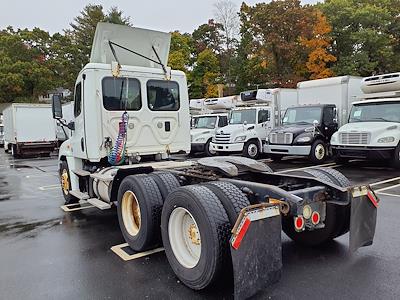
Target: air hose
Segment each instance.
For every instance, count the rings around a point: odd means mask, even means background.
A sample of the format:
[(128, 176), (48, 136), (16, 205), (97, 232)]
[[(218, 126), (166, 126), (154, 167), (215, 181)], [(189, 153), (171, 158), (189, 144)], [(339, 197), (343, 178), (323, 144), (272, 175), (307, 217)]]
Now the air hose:
[(125, 154), (127, 138), (127, 128), (129, 117), (128, 113), (125, 111), (123, 114), (119, 123), (119, 132), (115, 143), (114, 146), (108, 156), (108, 162), (112, 165), (120, 165), (124, 163), (125, 161)]

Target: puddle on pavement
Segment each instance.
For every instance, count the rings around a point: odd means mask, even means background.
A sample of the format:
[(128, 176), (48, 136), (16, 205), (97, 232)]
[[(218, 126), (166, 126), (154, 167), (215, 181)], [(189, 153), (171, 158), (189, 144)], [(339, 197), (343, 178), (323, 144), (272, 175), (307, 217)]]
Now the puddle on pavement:
[(1, 176), (0, 177), (0, 201), (10, 200), (13, 194), (12, 194), (8, 188), (9, 187), (9, 183), (7, 182), (5, 177)]
[[(21, 221), (12, 223), (6, 223), (0, 224), (0, 234), (4, 234), (6, 236), (15, 236), (22, 235), (25, 237), (34, 237), (41, 231), (52, 228), (63, 223), (58, 219), (53, 219), (45, 221), (38, 221), (26, 223)], [(8, 219), (11, 220), (13, 219)]]

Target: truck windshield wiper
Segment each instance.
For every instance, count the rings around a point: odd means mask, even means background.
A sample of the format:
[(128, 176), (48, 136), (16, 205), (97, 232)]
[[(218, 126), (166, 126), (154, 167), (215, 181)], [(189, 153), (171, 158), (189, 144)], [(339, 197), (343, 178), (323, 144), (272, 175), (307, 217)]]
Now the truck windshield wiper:
[(369, 120), (367, 121), (381, 120), (381, 121), (390, 122), (396, 122), (391, 120), (390, 120), (380, 117), (375, 117), (377, 118), (372, 118)]
[(311, 124), (309, 122), (303, 121), (298, 121), (300, 122), (296, 122), (293, 124)]

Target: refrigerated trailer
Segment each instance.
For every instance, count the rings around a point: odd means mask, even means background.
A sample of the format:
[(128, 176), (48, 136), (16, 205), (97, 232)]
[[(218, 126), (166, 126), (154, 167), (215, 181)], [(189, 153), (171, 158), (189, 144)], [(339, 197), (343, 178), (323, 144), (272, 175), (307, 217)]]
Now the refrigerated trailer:
[(51, 105), (41, 104), (36, 104), (14, 103), (8, 107), (3, 111), (4, 125), (4, 129), (5, 149), (15, 157), (26, 155), (48, 155), (53, 151), (57, 144), (56, 131), (55, 123), (52, 117), (52, 112)]
[[(143, 251), (163, 245), (169, 263), (176, 276), (187, 286), (195, 290), (201, 290), (217, 282), (221, 277), (234, 279), (235, 298), (240, 299), (249, 297), (280, 279), (282, 265), (281, 242), (281, 229), (296, 242), (311, 246), (322, 244), (350, 231), (350, 249), (372, 244), (375, 229), (377, 208), (379, 200), (368, 186), (352, 186), (342, 174), (332, 169), (301, 170), (294, 173), (276, 174), (265, 164), (244, 157), (211, 157), (193, 161), (165, 160), (173, 153), (190, 151), (190, 122), (188, 93), (185, 73), (166, 68), (170, 39), (170, 34), (118, 25), (98, 23), (90, 62), (80, 73), (75, 84), (75, 120), (67, 126), (75, 132), (60, 148), (59, 157), (61, 188), (67, 205), (84, 200), (101, 209), (107, 209), (116, 204), (120, 229), (125, 240), (134, 251)], [(61, 100), (53, 97), (53, 117), (62, 120)], [(146, 162), (140, 162), (145, 155), (151, 158)]]

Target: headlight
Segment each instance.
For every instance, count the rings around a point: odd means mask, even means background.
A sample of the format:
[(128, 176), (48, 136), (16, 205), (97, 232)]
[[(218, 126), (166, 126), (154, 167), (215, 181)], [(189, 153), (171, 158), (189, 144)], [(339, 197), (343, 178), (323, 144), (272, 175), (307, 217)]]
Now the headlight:
[(198, 138), (194, 141), (197, 142), (204, 142), (205, 140), (205, 138)]
[(394, 142), (395, 138), (391, 136), (387, 137), (385, 137), (378, 139), (378, 143), (390, 143)]
[(297, 139), (296, 138), (296, 142), (301, 143), (309, 142), (311, 141), (311, 137), (307, 136), (303, 136), (305, 137), (301, 137)]
[(234, 141), (237, 142), (242, 142), (246, 140), (246, 136), (239, 136), (237, 137), (236, 137)]

